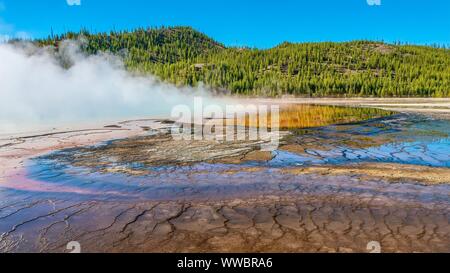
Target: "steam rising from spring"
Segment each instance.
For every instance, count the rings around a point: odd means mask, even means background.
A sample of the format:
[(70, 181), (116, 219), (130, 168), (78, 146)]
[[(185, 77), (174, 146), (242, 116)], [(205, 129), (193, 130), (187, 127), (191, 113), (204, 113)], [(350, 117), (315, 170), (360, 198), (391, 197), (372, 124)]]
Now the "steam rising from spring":
[(29, 44), (16, 45), (0, 44), (0, 134), (12, 131), (22, 131), (42, 125), (65, 124), (71, 122), (110, 120), (139, 117), (169, 116), (171, 108), (178, 104), (189, 104), (194, 95), (212, 99), (202, 87), (194, 88), (178, 88), (173, 85), (162, 82), (152, 76), (137, 76), (125, 70), (123, 64), (119, 58), (106, 54), (86, 56), (81, 53), (76, 42), (66, 41), (61, 44), (58, 54), (48, 49), (37, 48)]

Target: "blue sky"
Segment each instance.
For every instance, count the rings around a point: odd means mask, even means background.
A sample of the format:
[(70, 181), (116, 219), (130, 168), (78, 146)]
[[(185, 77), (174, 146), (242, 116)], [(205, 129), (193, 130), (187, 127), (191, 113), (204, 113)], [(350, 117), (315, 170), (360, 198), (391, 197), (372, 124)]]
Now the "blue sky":
[[(199, 30), (227, 45), (244, 45), (263, 48), (271, 47), (284, 41), (298, 42), (307, 41), (342, 41), (360, 39), (382, 40), (390, 42), (399, 41), (420, 44), (450, 44), (450, 0), (285, 0), (172, 0), (36, 0), (0, 0), (0, 37), (41, 37), (49, 35), (52, 27), (56, 34), (69, 30), (77, 30), (84, 27), (92, 31), (107, 31), (113, 29), (131, 29), (142, 26), (156, 26), (187, 25)], [(74, 2), (81, 1), (80, 5), (69, 5), (67, 1)], [(381, 1), (380, 5), (369, 5), (368, 2), (375, 2)]]

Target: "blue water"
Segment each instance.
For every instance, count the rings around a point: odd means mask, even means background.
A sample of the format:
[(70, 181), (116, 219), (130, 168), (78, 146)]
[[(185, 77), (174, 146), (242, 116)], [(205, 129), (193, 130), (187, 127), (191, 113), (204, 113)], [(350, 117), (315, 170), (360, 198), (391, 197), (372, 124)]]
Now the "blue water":
[[(280, 150), (275, 151), (273, 160), (264, 164), (277, 167), (322, 164), (340, 164), (370, 162), (380, 162), (419, 165), (437, 167), (450, 167), (450, 120), (438, 120), (415, 115), (401, 115), (382, 120), (363, 122), (359, 124), (331, 126), (309, 130), (306, 136), (300, 134), (297, 138), (297, 142), (301, 145), (303, 137), (318, 137), (319, 141), (316, 146), (320, 146), (320, 139), (331, 139), (336, 138), (336, 143), (330, 150), (328, 144), (327, 149), (307, 149), (305, 154), (298, 154)], [(361, 148), (353, 148), (342, 143), (356, 135), (367, 137), (367, 147)], [(380, 145), (372, 145), (377, 139), (382, 137), (388, 142)], [(336, 133), (344, 133), (347, 137), (340, 136)]]
[[(277, 167), (298, 166), (302, 166), (324, 164), (339, 164), (369, 162), (382, 162), (389, 163), (410, 164), (437, 167), (450, 167), (450, 139), (447, 138), (434, 141), (422, 141), (398, 143), (390, 143), (375, 147), (371, 147), (363, 149), (354, 149), (347, 147), (341, 147), (327, 151), (325, 150), (310, 150), (308, 154), (298, 154), (286, 151), (278, 150), (274, 152), (274, 159), (262, 165)], [(255, 163), (257, 166), (262, 164)]]

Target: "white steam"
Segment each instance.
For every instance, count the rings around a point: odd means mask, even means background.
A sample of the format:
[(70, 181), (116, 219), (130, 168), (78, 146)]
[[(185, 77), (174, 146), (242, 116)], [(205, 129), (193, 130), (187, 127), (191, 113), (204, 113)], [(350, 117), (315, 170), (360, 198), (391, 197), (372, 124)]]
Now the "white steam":
[[(42, 125), (63, 124), (73, 122), (110, 120), (139, 117), (169, 116), (172, 107), (178, 104), (190, 104), (194, 95), (207, 96), (207, 92), (200, 88), (177, 88), (173, 85), (160, 82), (154, 77), (135, 76), (126, 71), (118, 59), (109, 55), (84, 56), (77, 51), (77, 46), (70, 42), (62, 43), (58, 58), (47, 49), (38, 49), (29, 45), (19, 47), (6, 44), (0, 44), (0, 134), (11, 131), (27, 130)], [(67, 70), (61, 66), (61, 61), (72, 64)]]

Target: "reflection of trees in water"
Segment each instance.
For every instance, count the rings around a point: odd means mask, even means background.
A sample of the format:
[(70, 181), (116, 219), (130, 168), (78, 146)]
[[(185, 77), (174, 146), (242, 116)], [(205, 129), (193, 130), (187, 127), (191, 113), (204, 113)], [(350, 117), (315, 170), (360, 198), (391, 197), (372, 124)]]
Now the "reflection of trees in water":
[[(344, 106), (325, 106), (301, 104), (292, 104), (294, 105), (282, 106), (279, 115), (280, 121), (279, 126), (283, 129), (290, 129), (315, 127), (354, 122), (362, 121), (370, 119), (389, 116), (395, 112), (372, 108), (342, 107)], [(256, 119), (246, 118), (246, 126), (257, 127), (258, 122)], [(269, 119), (268, 124), (271, 124), (269, 114), (268, 119)]]

